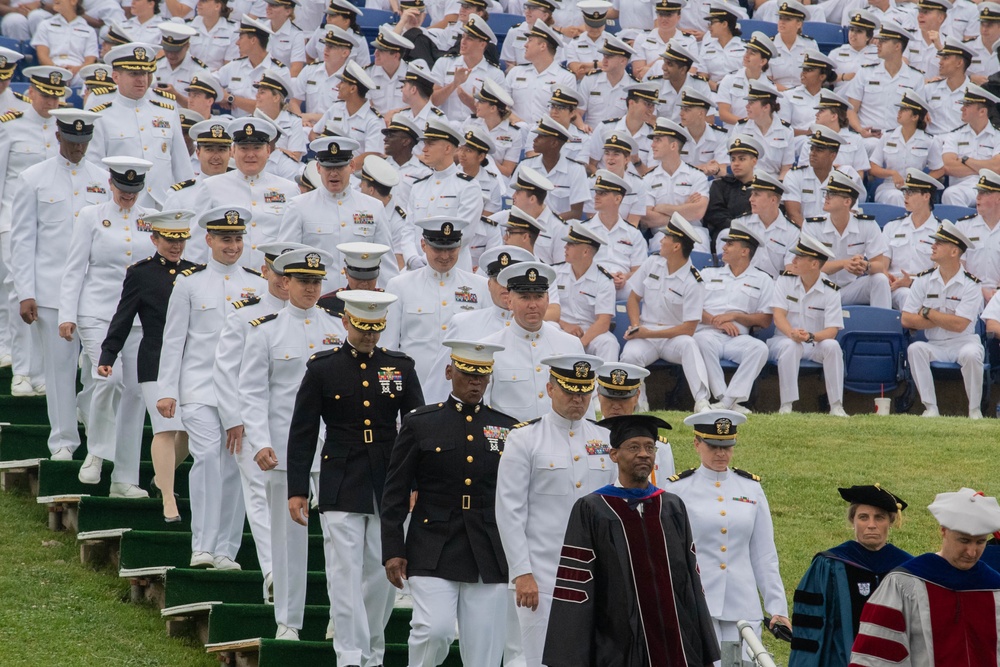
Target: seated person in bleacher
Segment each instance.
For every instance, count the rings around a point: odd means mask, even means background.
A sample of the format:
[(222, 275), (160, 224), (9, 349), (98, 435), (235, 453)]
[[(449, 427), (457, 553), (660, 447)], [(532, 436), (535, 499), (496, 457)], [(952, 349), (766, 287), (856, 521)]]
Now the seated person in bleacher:
[(791, 124), (796, 138), (796, 153), (800, 153), (805, 142), (811, 134), (810, 128), (816, 121), (816, 113), (821, 101), (821, 94), (836, 79), (835, 62), (819, 51), (807, 50), (802, 56), (799, 79), (801, 83), (784, 91), (782, 101), (780, 116)]
[[(798, 239), (801, 230), (784, 216), (779, 206), (784, 192), (784, 186), (777, 178), (760, 170), (755, 170), (754, 179), (750, 185), (750, 214), (733, 220), (751, 231), (764, 241), (751, 258), (751, 266), (762, 270), (773, 278), (777, 278), (781, 272), (785, 270), (788, 251), (794, 246)], [(727, 233), (724, 229), (719, 236), (724, 238)]]
[(822, 242), (804, 232), (791, 252), (791, 271), (784, 273), (776, 280), (772, 305), (775, 328), (774, 336), (766, 341), (771, 358), (778, 366), (780, 402), (779, 414), (790, 414), (793, 410), (793, 403), (799, 399), (798, 380), (800, 361), (806, 359), (821, 363), (830, 407), (830, 415), (848, 417), (842, 406), (844, 372), (843, 353), (836, 337), (843, 324), (842, 307), (839, 288), (831, 281), (823, 277), (824, 264), (834, 259), (833, 252)]
[[(528, 32), (533, 28), (535, 22), (540, 20), (550, 27), (553, 23), (553, 13), (558, 5), (558, 0), (524, 0), (523, 5), (523, 10), (515, 10), (508, 5), (508, 12), (517, 13), (523, 11), (525, 21), (517, 24), (509, 30), (501, 50), (500, 57), (509, 71), (513, 66), (527, 63), (525, 52)], [(561, 61), (565, 58), (561, 47), (557, 52), (557, 60)]]
[(747, 116), (747, 95), (749, 91), (749, 81), (765, 77), (770, 65), (770, 61), (775, 57), (776, 48), (771, 40), (762, 32), (756, 31), (746, 45), (741, 68), (724, 76), (718, 85), (716, 98), (719, 118), (729, 127)]
[[(760, 9), (765, 10), (754, 16), (762, 20), (777, 21), (777, 33), (774, 39), (776, 50), (775, 59), (771, 62), (770, 78), (778, 89), (783, 91), (799, 84), (801, 65), (807, 51), (818, 51), (818, 46), (815, 40), (802, 34), (803, 22), (808, 19), (811, 10), (795, 0), (781, 0)], [(777, 7), (777, 18), (770, 18), (767, 10), (771, 7)]]
[(976, 54), (968, 73), (973, 83), (984, 85), (987, 79), (1000, 69), (1000, 64), (995, 56), (995, 47), (1000, 39), (1000, 6), (997, 2), (987, 1), (979, 4), (979, 36), (968, 43), (974, 50)]
[(295, 79), (296, 88), (288, 107), (296, 113), (300, 113), (304, 127), (313, 127), (332, 104), (338, 100), (337, 88), (340, 82), (338, 76), (352, 56), (353, 43), (349, 33), (335, 26), (330, 26), (321, 42), (323, 46), (322, 58), (317, 62), (303, 68)]
[(935, 387), (930, 365), (932, 361), (959, 362), (968, 399), (968, 414), (970, 419), (982, 419), (980, 407), (983, 385), (984, 347), (975, 330), (976, 321), (983, 309), (983, 298), (977, 278), (962, 267), (962, 253), (976, 245), (951, 222), (945, 220), (936, 233), (931, 258), (937, 266), (916, 278), (903, 308), (901, 323), (905, 328), (925, 331), (927, 341), (912, 341), (907, 349), (908, 361), (917, 390), (925, 407), (924, 417), (939, 417)]
[(475, 103), (473, 93), (482, 87), (487, 78), (500, 85), (504, 85), (504, 73), (499, 67), (488, 62), (485, 56), (486, 48), (498, 40), (484, 18), (472, 14), (462, 29), (462, 45), (460, 54), (439, 58), (433, 68), (434, 74), (441, 80), (441, 84), (436, 87), (430, 100), (445, 112), (449, 120), (460, 125), (467, 121), (474, 111)]
[[(655, 227), (663, 227), (675, 212), (685, 219), (699, 225), (708, 205), (709, 186), (704, 174), (682, 160), (680, 151), (685, 144), (691, 141), (691, 137), (683, 127), (669, 119), (658, 117), (651, 133), (652, 141), (652, 159), (657, 165), (643, 178), (649, 190), (647, 205), (646, 222)], [(706, 235), (695, 243), (706, 244), (708, 240)]]
[(603, 56), (601, 50), (609, 33), (605, 32), (608, 11), (612, 8), (612, 4), (606, 0), (584, 0), (577, 4), (577, 8), (581, 13), (586, 30), (570, 41), (565, 48), (565, 59), (569, 70), (580, 80), (583, 76), (599, 71), (599, 62)]
[(547, 114), (543, 114), (531, 132), (534, 136), (532, 147), (535, 155), (521, 161), (514, 173), (514, 181), (522, 168), (530, 167), (549, 179), (555, 186), (547, 198), (548, 204), (556, 214), (565, 220), (582, 218), (584, 204), (589, 198), (587, 175), (584, 165), (573, 161), (564, 154), (565, 147), (570, 137), (570, 133)]
[(906, 92), (898, 104), (897, 127), (885, 133), (880, 137), (871, 154), (871, 177), (884, 179), (875, 192), (874, 201), (899, 206), (904, 205), (903, 187), (905, 175), (909, 168), (928, 171), (933, 178), (941, 178), (944, 174), (941, 145), (939, 139), (930, 135), (926, 131), (929, 108), (927, 102), (914, 92)]
[[(850, 107), (849, 101), (841, 95), (825, 88), (820, 91), (818, 106), (815, 110), (815, 124), (825, 126), (839, 133), (845, 142), (839, 147), (833, 166), (850, 165), (863, 177), (870, 168), (870, 159), (861, 136), (849, 127), (847, 112)], [(808, 163), (812, 145), (806, 140), (798, 151), (798, 166)]]
[[(774, 282), (769, 275), (751, 266), (753, 256), (765, 242), (764, 238), (735, 220), (724, 236), (719, 237), (719, 254), (724, 265), (720, 267), (710, 267), (702, 270), (705, 298), (703, 314), (694, 336), (706, 368), (710, 393), (720, 400), (711, 408), (730, 410), (748, 414), (749, 410), (740, 404), (749, 398), (755, 380), (767, 362), (768, 350), (764, 342), (750, 335), (751, 327), (767, 328), (771, 325)], [(720, 362), (722, 358), (737, 362), (738, 367), (727, 386)]]
[(730, 142), (737, 134), (750, 134), (768, 149), (759, 158), (760, 167), (772, 173), (777, 173), (782, 180), (795, 162), (795, 147), (793, 131), (790, 125), (778, 117), (780, 92), (767, 80), (762, 78), (748, 82), (746, 117), (736, 123), (730, 131)]
[(979, 179), (976, 185), (976, 214), (964, 217), (956, 221), (956, 226), (976, 245), (964, 254), (965, 269), (980, 279), (984, 300), (991, 301), (994, 294), (1000, 284), (1000, 173), (983, 168), (979, 173)]
[(586, 353), (599, 357), (606, 362), (617, 362), (620, 350), (618, 340), (609, 330), (615, 314), (615, 289), (611, 274), (594, 260), (599, 248), (608, 244), (608, 236), (600, 229), (588, 228), (574, 221), (568, 235), (564, 237), (566, 261), (556, 267), (555, 284), (559, 295), (560, 315), (559, 326), (566, 332), (579, 338)]
[(901, 310), (908, 296), (915, 277), (919, 274), (933, 268), (931, 257), (934, 236), (940, 224), (933, 212), (933, 196), (944, 187), (939, 181), (917, 169), (909, 168), (906, 173), (906, 177), (902, 190), (908, 215), (889, 221), (883, 228), (882, 235), (887, 245), (890, 262), (887, 272), (889, 276), (893, 308)]
[(548, 112), (551, 118), (564, 128), (570, 137), (562, 151), (563, 155), (572, 161), (587, 165), (590, 147), (591, 136), (575, 124), (574, 117), (583, 98), (573, 86), (555, 86), (552, 91)]
[(692, 142), (685, 144), (681, 151), (682, 160), (695, 167), (711, 178), (724, 173), (728, 162), (728, 134), (724, 127), (708, 122), (708, 117), (714, 103), (711, 94), (706, 94), (685, 85), (681, 92), (681, 100), (678, 112), (680, 123), (692, 137)]
[(833, 256), (823, 265), (823, 273), (841, 289), (840, 298), (844, 305), (863, 304), (887, 309), (891, 307), (891, 297), (888, 277), (885, 272), (888, 266), (887, 248), (878, 225), (872, 217), (853, 212), (858, 199), (864, 196), (865, 190), (845, 175), (835, 169), (827, 182), (823, 215), (805, 219), (804, 232), (824, 243)]
[(949, 186), (942, 195), (942, 203), (950, 205), (973, 206), (976, 201), (977, 175), (982, 168), (1000, 172), (1000, 131), (990, 123), (988, 107), (1000, 103), (1000, 98), (978, 86), (971, 84), (967, 87), (963, 100), (962, 117), (964, 124), (942, 137), (944, 169), (949, 179)]
[(551, 91), (560, 86), (575, 87), (576, 80), (572, 73), (561, 66), (557, 54), (562, 45), (562, 39), (556, 31), (541, 21), (537, 21), (528, 33), (524, 51), (525, 64), (509, 68), (506, 74), (506, 87), (510, 92), (514, 102), (513, 109), (518, 118), (528, 123), (537, 123), (546, 112), (549, 102)]
[(939, 77), (928, 82), (925, 87), (924, 96), (928, 101), (929, 116), (928, 133), (935, 135), (942, 135), (959, 127), (962, 123), (961, 116), (965, 91), (971, 82), (967, 72), (975, 56), (975, 52), (972, 46), (952, 37), (944, 39), (944, 47), (937, 53), (938, 57)]
[(873, 41), (874, 33), (882, 27), (880, 21), (869, 10), (863, 10), (852, 11), (846, 25), (848, 29), (847, 43), (830, 51), (829, 56), (836, 64), (837, 78), (834, 90), (842, 94), (849, 81), (855, 77), (862, 66), (878, 63), (877, 47)]
[(660, 244), (660, 253), (648, 257), (628, 282), (631, 293), (628, 298), (627, 309), (630, 326), (624, 334), (625, 341), (620, 361), (645, 367), (660, 359), (682, 366), (685, 378), (695, 402), (694, 412), (708, 411), (710, 405), (707, 372), (693, 335), (702, 318), (705, 292), (701, 276), (691, 264), (689, 257), (700, 237), (694, 226), (675, 212), (665, 228)]
[(595, 215), (583, 225), (594, 233), (607, 237), (606, 242), (597, 249), (596, 259), (604, 270), (612, 277), (614, 289), (619, 300), (627, 299), (630, 292), (627, 282), (641, 265), (647, 256), (645, 239), (640, 231), (624, 219), (621, 214), (624, 199), (630, 194), (630, 187), (626, 180), (611, 172), (604, 170), (599, 170), (594, 181), (594, 190), (593, 199)]
[(666, 49), (661, 55), (662, 59), (656, 68), (648, 71), (644, 81), (660, 84), (659, 101), (657, 108), (657, 116), (678, 120), (678, 109), (682, 100), (682, 88), (690, 88), (696, 90), (706, 97), (711, 97), (711, 90), (705, 77), (690, 72), (696, 57), (693, 50), (685, 48), (676, 38), (669, 42)]
[(626, 134), (632, 138), (637, 147), (630, 157), (630, 161), (642, 176), (659, 161), (652, 155), (650, 130), (656, 121), (655, 106), (659, 96), (659, 87), (654, 81), (646, 83), (633, 83), (625, 88), (625, 96), (626, 111), (624, 116), (608, 118), (595, 126), (591, 136), (588, 169), (590, 173), (605, 166), (602, 162), (604, 145), (608, 137), (614, 134), (621, 136)]
[(840, 146), (845, 142), (840, 133), (822, 125), (812, 125), (809, 143), (810, 150), (807, 164), (802, 164), (790, 170), (784, 180), (785, 194), (783, 199), (789, 220), (800, 226), (804, 220), (822, 215), (825, 210), (825, 198), (824, 187), (832, 174), (836, 172), (848, 177), (857, 187), (863, 200), (867, 195), (860, 176), (849, 164), (834, 168)]
[(612, 35), (607, 35), (602, 46), (599, 50), (598, 69), (583, 77), (578, 84), (584, 109), (580, 111), (586, 124), (595, 129), (604, 120), (625, 117), (627, 109), (627, 87), (638, 82), (625, 70), (635, 52), (631, 46)]
[(694, 37), (683, 33), (678, 28), (681, 10), (684, 4), (683, 0), (656, 0), (655, 5), (656, 17), (653, 27), (635, 37), (633, 46), (637, 53), (633, 63), (633, 75), (638, 79), (643, 80), (650, 69), (659, 69), (659, 61), (672, 39), (695, 57), (695, 69), (700, 69), (700, 65), (697, 61), (700, 46)]
[[(618, 210), (618, 215), (632, 226), (637, 227), (641, 218), (645, 215), (648, 192), (648, 188), (643, 178), (639, 175), (631, 161), (631, 156), (639, 151), (637, 145), (630, 135), (613, 133), (605, 137), (603, 162), (606, 170), (623, 179), (629, 186), (629, 191), (625, 196)], [(592, 218), (596, 210), (594, 181), (591, 180), (591, 198), (584, 204), (584, 213)]]
[(944, 41), (946, 34), (942, 31), (942, 27), (948, 17), (949, 11), (952, 6), (951, 0), (920, 0), (918, 8), (918, 28), (913, 33), (913, 37), (907, 47), (905, 57), (911, 66), (923, 72), (926, 80), (938, 77), (938, 53), (944, 46)]
[(717, 247), (716, 242), (720, 231), (724, 228), (735, 218), (747, 215), (750, 211), (750, 187), (759, 156), (766, 150), (756, 139), (748, 135), (738, 135), (729, 143), (728, 152), (731, 173), (716, 178), (710, 183), (708, 207), (703, 219), (703, 224), (710, 234), (713, 248)]
[[(748, 18), (746, 9), (735, 3), (722, 0), (710, 0), (708, 4), (708, 33), (701, 39), (701, 73), (708, 78), (711, 89), (715, 91), (724, 76), (741, 68), (747, 45), (741, 38), (742, 33), (737, 21)], [(702, 3), (692, 3), (700, 7)]]
[(413, 48), (413, 43), (394, 32), (389, 27), (382, 25), (379, 30), (379, 34), (372, 43), (375, 53), (375, 62), (366, 70), (376, 85), (376, 89), (369, 92), (369, 98), (374, 108), (384, 114), (405, 106), (402, 97), (402, 90), (408, 65), (402, 58), (403, 50)]

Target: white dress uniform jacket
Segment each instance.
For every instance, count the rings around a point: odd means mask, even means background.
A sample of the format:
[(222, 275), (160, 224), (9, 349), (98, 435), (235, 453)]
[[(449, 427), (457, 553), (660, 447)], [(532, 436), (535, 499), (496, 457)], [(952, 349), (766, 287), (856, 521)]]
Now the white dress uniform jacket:
[[(224, 89), (234, 96), (254, 99), (256, 94), (253, 84), (259, 82), (266, 70), (271, 69), (287, 69), (287, 65), (273, 59), (267, 54), (255, 68), (247, 57), (232, 60), (221, 67), (216, 74), (217, 79)], [(235, 107), (230, 112), (234, 118), (248, 116), (247, 112)]]
[[(489, 63), (484, 57), (469, 71), (467, 81), (459, 87), (470, 95), (481, 89), (485, 80), (490, 79), (502, 88), (506, 87), (504, 73), (500, 68)], [(438, 59), (434, 65), (433, 71), (441, 80), (444, 86), (449, 85), (454, 79), (456, 68), (468, 68), (467, 62), (460, 56), (445, 57)], [(459, 98), (456, 90), (445, 102), (441, 108), (453, 123), (462, 124), (470, 118), (472, 112)]]
[[(580, 326), (585, 332), (595, 321), (598, 316), (607, 315), (614, 319), (616, 290), (610, 273), (594, 261), (581, 277), (577, 279), (569, 263), (563, 263), (556, 267), (556, 287), (559, 293), (560, 319), (566, 322)], [(614, 333), (607, 331), (596, 336), (585, 348), (585, 352), (599, 357), (608, 362), (617, 362), (620, 348)]]
[(962, 218), (956, 222), (956, 226), (977, 246), (967, 251), (963, 256), (966, 269), (982, 281), (985, 287), (1000, 286), (1000, 224), (994, 224), (992, 229), (979, 214)]
[(0, 174), (4, 175), (0, 183), (0, 234), (11, 230), (11, 209), (17, 176), (29, 167), (49, 158), (58, 156), (59, 145), (55, 137), (56, 124), (54, 118), (43, 118), (31, 107), (22, 112), (5, 114), (0, 119), (3, 124), (0, 130)]
[[(762, 270), (774, 279), (785, 269), (787, 252), (796, 244), (800, 234), (800, 229), (792, 223), (779, 211), (776, 219), (769, 225), (765, 225), (756, 214), (752, 214), (734, 219), (756, 232), (765, 239), (765, 245), (757, 249), (751, 262), (751, 266)], [(720, 232), (718, 239), (726, 237), (728, 229)]]
[(861, 126), (884, 130), (894, 129), (896, 116), (894, 105), (900, 100), (905, 92), (911, 90), (923, 96), (924, 82), (924, 75), (918, 70), (904, 63), (895, 76), (891, 76), (886, 69), (883, 62), (879, 60), (877, 64), (863, 66), (849, 83), (844, 92), (845, 96), (852, 100), (857, 100), (862, 103), (858, 111)]
[(516, 116), (533, 126), (547, 111), (552, 90), (560, 86), (576, 89), (576, 78), (570, 71), (561, 66), (558, 59), (540, 73), (533, 64), (517, 65), (507, 71), (505, 87), (510, 91), (514, 103), (513, 111)]
[(201, 16), (197, 16), (189, 22), (190, 27), (195, 28), (200, 34), (191, 37), (189, 52), (191, 56), (199, 59), (212, 71), (216, 71), (229, 61), (239, 57), (238, 48), (235, 43), (238, 36), (238, 24), (225, 18), (220, 18), (211, 29), (207, 29)]

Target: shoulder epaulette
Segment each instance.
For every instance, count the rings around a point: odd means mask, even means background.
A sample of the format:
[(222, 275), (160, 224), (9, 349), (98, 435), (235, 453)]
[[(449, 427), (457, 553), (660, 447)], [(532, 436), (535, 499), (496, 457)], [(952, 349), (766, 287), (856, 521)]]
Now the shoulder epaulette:
[(913, 277), (919, 277), (933, 273), (936, 269), (938, 267), (933, 267), (928, 269), (927, 269), (916, 274), (915, 273)]
[(827, 217), (823, 216), (815, 216), (813, 217), (809, 217), (804, 220), (807, 222), (814, 223), (821, 222), (825, 222)]
[(809, 165), (798, 165), (791, 167), (790, 171), (795, 171), (807, 169)]
[(208, 67), (204, 62), (199, 59), (192, 56), (191, 59), (193, 62), (202, 67), (207, 69)]
[(261, 297), (257, 296), (253, 296), (238, 301), (232, 302), (232, 306), (237, 309), (243, 308), (243, 307), (251, 305), (255, 305), (261, 301)]
[(585, 76), (594, 76), (598, 75), (603, 71), (598, 69), (587, 73)]
[(874, 63), (862, 65), (862, 67), (866, 68), (870, 68), (875, 67), (880, 63), (877, 62), (875, 63)]
[(272, 61), (277, 67), (286, 68), (287, 66), (282, 62), (272, 57)]
[(797, 277), (797, 275), (790, 271), (786, 270), (782, 270), (781, 272), (780, 270), (779, 276), (790, 277)]
[(273, 313), (255, 319), (250, 321), (249, 324), (255, 327), (259, 325), (273, 320), (277, 318), (278, 313)]
[(431, 108), (431, 112), (439, 116), (445, 116), (444, 112), (440, 109), (432, 106)]
[(473, 181), (474, 177), (464, 173), (465, 172), (458, 172), (457, 175), (460, 179), (467, 181)]
[(379, 348), (382, 352), (390, 356), (401, 358), (409, 359), (410, 357), (405, 353), (401, 351), (388, 349), (388, 348), (383, 347)]
[(943, 77), (939, 76), (925, 81), (925, 85), (939, 82), (945, 80), (945, 77)]
[(526, 421), (515, 424), (512, 428), (521, 428), (528, 425), (538, 422), (542, 418), (537, 418), (530, 420)]
[(153, 93), (156, 95), (172, 101), (176, 101), (176, 95), (167, 91), (157, 88), (153, 88)]
[(652, 75), (654, 76), (650, 76), (645, 79), (646, 81), (650, 81), (663, 80), (663, 75)]
[(196, 264), (195, 266), (188, 269), (183, 270), (180, 275), (189, 276), (206, 269), (208, 264)]
[(658, 434), (657, 438), (657, 442), (663, 443), (665, 444), (669, 444), (669, 440), (663, 436)]
[(856, 215), (855, 213), (855, 218), (860, 220), (873, 221), (876, 219), (873, 215), (869, 215), (861, 213), (857, 213)]
[(583, 166), (587, 166), (586, 165), (585, 163), (573, 158), (567, 157), (566, 156), (567, 161)]
[(486, 216), (481, 216), (480, 220), (485, 224), (490, 226), (497, 227), (498, 225), (497, 221), (493, 220)]
[(429, 404), (415, 408), (408, 413), (408, 415), (420, 415), (438, 411), (444, 408), (445, 403), (441, 402), (439, 403)]
[(109, 102), (96, 106), (90, 109), (90, 111), (95, 112), (99, 112), (111, 108), (113, 102)]
[(401, 207), (397, 205), (395, 207), (395, 211), (400, 217), (404, 219), (406, 218), (406, 214), (405, 210)]
[(376, 109), (372, 106), (370, 106), (370, 108), (376, 117), (383, 119), (383, 117), (377, 109)]
[(702, 278), (698, 270), (693, 266), (692, 265), (690, 270), (692, 275), (693, 275), (697, 282), (703, 282)]
[(20, 111), (11, 111), (0, 116), (0, 122), (5, 123), (18, 118), (23, 117), (24, 113)]
[(887, 222), (894, 222), (892, 221), (902, 220), (908, 217), (909, 214), (905, 214), (907, 215), (900, 216), (893, 218)]
[(760, 476), (750, 472), (733, 467), (732, 470), (735, 474), (745, 478), (759, 483), (761, 480)]
[(617, 122), (621, 120), (621, 117), (617, 117), (615, 118), (610, 118), (603, 121), (601, 121), (605, 124), (608, 124)]
[(184, 189), (193, 185), (197, 182), (196, 179), (192, 178), (172, 185), (171, 189), (175, 191), (179, 191)]
[(90, 91), (92, 95), (103, 95), (112, 93), (117, 90), (117, 86), (109, 86), (105, 87), (93, 87)]
[(690, 74), (691, 77), (697, 80), (703, 81), (704, 82), (708, 82), (709, 78), (705, 75), (697, 73), (693, 74)]
[(499, 175), (487, 169), (488, 170), (485, 170), (487, 174), (495, 178), (499, 178)]
[(608, 278), (613, 280), (613, 275), (606, 269), (602, 266), (597, 264), (597, 268), (600, 273), (604, 275)]
[(150, 103), (154, 105), (162, 108), (168, 110), (173, 110), (176, 108), (171, 104), (157, 100), (150, 100)]
[(421, 178), (417, 179), (414, 180), (414, 184), (422, 182), (430, 178), (431, 174), (428, 174), (428, 175)]
[(981, 283), (981, 280), (973, 274), (968, 271), (964, 271), (964, 275), (971, 280), (976, 283)]
[(789, 122), (782, 119), (779, 119), (781, 124), (785, 126), (786, 127), (791, 127), (791, 125)]
[(959, 221), (972, 219), (978, 216), (980, 214), (976, 213), (975, 213), (962, 217), (958, 219)]
[(130, 268), (145, 264), (145, 263), (149, 262), (152, 258), (152, 256), (148, 256), (147, 258), (141, 259), (130, 265)]
[(749, 118), (744, 118), (737, 121), (737, 124), (746, 124), (749, 120)]
[(696, 468), (691, 468), (671, 476), (667, 480), (671, 482), (675, 482), (689, 477), (695, 473)]
[(257, 270), (251, 268), (245, 267), (240, 267), (246, 272), (259, 277), (262, 277), (262, 274)]
[(523, 25), (524, 23), (525, 22), (520, 22), (518, 23), (511, 27), (513, 28), (517, 28)]
[(310, 356), (309, 360), (310, 362), (317, 359), (334, 354), (340, 351), (342, 347), (337, 347), (321, 351), (314, 354)]
[(907, 64), (910, 68), (911, 69), (923, 75), (925, 73), (924, 70), (919, 69), (911, 65), (910, 66), (908, 62)]
[(708, 124), (705, 126), (717, 132), (725, 133), (729, 132), (724, 128), (714, 124)]
[(22, 93), (16, 92), (14, 92), (14, 94), (15, 98), (23, 102), (29, 103), (32, 101), (27, 96)]
[(823, 284), (835, 291), (839, 291), (840, 287), (835, 283), (826, 278), (822, 279)]

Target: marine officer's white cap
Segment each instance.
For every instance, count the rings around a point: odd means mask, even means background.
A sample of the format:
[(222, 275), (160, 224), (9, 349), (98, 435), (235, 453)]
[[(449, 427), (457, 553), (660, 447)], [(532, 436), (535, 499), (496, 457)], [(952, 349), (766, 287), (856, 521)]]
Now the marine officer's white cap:
[(149, 227), (151, 232), (155, 232), (167, 239), (175, 240), (191, 238), (190, 229), (190, 223), (196, 212), (186, 209), (174, 209), (148, 213), (142, 216), (143, 220)]
[(396, 301), (399, 297), (390, 293), (367, 290), (345, 290), (337, 293), (337, 297), (344, 303), (344, 314), (355, 328), (365, 331), (371, 330), (380, 331), (384, 329), (387, 311), (390, 305)]
[(505, 349), (503, 345), (489, 344), (476, 341), (456, 340), (448, 340), (441, 344), (451, 349), (450, 358), (450, 366), (464, 373), (475, 375), (488, 375), (493, 372), (494, 354)]

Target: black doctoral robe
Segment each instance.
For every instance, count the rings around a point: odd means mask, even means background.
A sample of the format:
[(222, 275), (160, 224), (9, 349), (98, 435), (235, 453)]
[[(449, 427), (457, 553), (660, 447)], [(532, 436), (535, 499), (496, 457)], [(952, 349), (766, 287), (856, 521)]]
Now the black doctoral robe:
[(577, 501), (570, 516), (561, 555), (542, 664), (553, 667), (703, 667), (720, 658), (719, 647), (703, 592), (689, 522), (682, 500), (651, 485), (645, 491), (607, 486)]

